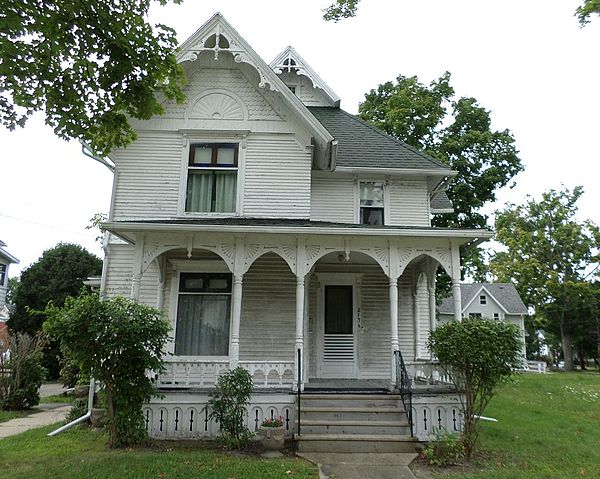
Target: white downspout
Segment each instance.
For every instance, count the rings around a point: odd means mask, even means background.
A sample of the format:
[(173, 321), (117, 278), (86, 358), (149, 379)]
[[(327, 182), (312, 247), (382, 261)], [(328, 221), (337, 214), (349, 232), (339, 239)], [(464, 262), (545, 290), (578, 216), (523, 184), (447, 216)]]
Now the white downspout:
[(91, 378), (89, 387), (88, 398), (88, 410), (86, 414), (75, 420), (49, 433), (48, 436), (54, 436), (59, 434), (69, 429), (74, 426), (91, 418), (91, 415), (93, 406), (93, 402), (95, 391), (95, 382), (94, 378)]

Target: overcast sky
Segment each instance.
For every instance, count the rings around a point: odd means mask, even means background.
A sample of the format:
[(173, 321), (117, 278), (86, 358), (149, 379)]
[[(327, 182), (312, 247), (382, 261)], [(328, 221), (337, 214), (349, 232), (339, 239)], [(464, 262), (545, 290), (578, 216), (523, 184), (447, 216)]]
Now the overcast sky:
[[(579, 1), (567, 0), (362, 0), (357, 17), (336, 23), (322, 21), (321, 14), (329, 0), (218, 1), (187, 0), (182, 4), (154, 8), (150, 19), (174, 27), (181, 43), (218, 9), (267, 63), (288, 45), (292, 45), (342, 99), (342, 108), (354, 114), (365, 93), (400, 74), (407, 76), (417, 75), (426, 84), (447, 70), (452, 73), (452, 83), (458, 95), (475, 97), (484, 107), (492, 111), (493, 128), (513, 131), (526, 171), (516, 177), (516, 187), (499, 193), (499, 200), (488, 212), (501, 207), (507, 201), (522, 202), (527, 194), (537, 197), (548, 188), (583, 186), (586, 192), (580, 203), (580, 216), (600, 223), (599, 151), (600, 129), (600, 18), (581, 30), (573, 13)], [(108, 212), (112, 187), (112, 175), (105, 167), (82, 155), (78, 143), (58, 140), (40, 117), (33, 118), (24, 129), (12, 132), (0, 128), (0, 239), (7, 243), (7, 250), (22, 261), (10, 270), (11, 277), (38, 259), (42, 252), (61, 241), (79, 243), (100, 256), (102, 252), (94, 239), (98, 234), (85, 229), (94, 213)]]

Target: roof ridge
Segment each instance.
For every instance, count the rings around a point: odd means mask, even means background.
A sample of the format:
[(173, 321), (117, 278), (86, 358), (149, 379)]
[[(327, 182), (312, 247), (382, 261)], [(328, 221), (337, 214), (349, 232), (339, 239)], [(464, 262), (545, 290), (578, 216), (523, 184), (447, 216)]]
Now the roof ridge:
[[(433, 163), (437, 166), (441, 166), (445, 169), (451, 169), (451, 167), (435, 159), (409, 144), (393, 136), (388, 134), (379, 128), (371, 124), (360, 118), (356, 115), (351, 114), (340, 108), (338, 108), (341, 112), (350, 117), (351, 117), (376, 132), (380, 135), (397, 143), (402, 146), (406, 147), (423, 158)], [(323, 108), (328, 108), (326, 107), (320, 107)]]

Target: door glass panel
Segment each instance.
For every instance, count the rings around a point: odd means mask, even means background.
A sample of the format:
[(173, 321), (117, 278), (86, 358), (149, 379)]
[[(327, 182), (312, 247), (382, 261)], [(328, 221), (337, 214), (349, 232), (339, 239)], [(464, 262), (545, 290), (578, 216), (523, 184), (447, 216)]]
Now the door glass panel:
[(352, 292), (352, 286), (325, 286), (325, 334), (353, 334), (353, 315)]

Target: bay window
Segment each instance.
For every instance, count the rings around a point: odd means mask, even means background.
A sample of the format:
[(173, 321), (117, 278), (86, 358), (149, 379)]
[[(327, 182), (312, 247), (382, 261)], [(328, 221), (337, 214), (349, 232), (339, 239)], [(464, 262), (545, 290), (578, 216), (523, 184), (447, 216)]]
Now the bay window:
[(177, 321), (175, 331), (175, 355), (188, 356), (229, 356), (229, 334), (230, 324), (232, 276), (228, 273), (181, 273), (178, 296), (177, 311)]
[(238, 144), (232, 143), (195, 143), (190, 146), (185, 208), (185, 212), (236, 212), (238, 156)]

